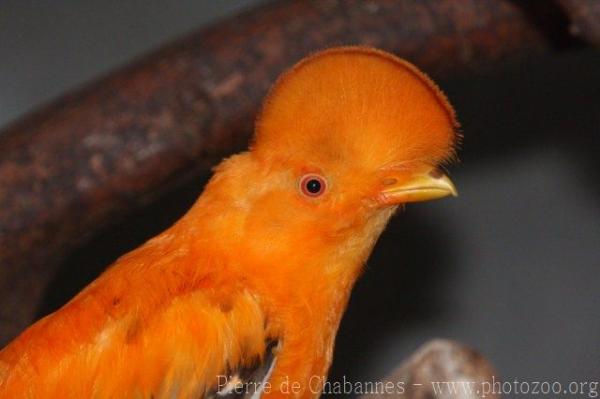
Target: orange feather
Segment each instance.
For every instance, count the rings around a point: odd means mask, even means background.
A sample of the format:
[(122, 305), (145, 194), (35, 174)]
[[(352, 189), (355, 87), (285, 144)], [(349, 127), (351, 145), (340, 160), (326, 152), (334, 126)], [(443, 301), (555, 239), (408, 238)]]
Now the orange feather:
[[(35, 323), (0, 352), (0, 398), (198, 398), (214, 390), (219, 376), (262, 361), (269, 341), (279, 341), (267, 396), (280, 397), (282, 381), (299, 382), (299, 397), (318, 397), (320, 385), (310, 378), (326, 375), (331, 362), (335, 334), (353, 285), (374, 244), (396, 207), (404, 202), (438, 198), (455, 192), (446, 177), (432, 171), (453, 156), (456, 122), (453, 110), (440, 90), (411, 64), (378, 50), (358, 47), (343, 47), (322, 52), (305, 59), (280, 78), (271, 91), (257, 122), (255, 139), (249, 151), (223, 161), (193, 208), (171, 228), (124, 256), (61, 309)], [(317, 186), (300, 187), (306, 174), (319, 176)]]

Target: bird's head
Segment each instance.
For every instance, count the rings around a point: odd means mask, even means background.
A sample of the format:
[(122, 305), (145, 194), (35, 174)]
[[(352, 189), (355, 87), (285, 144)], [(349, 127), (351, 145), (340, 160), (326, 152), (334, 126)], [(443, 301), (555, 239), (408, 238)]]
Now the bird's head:
[(342, 248), (360, 253), (364, 259), (395, 208), (404, 203), (434, 199), (456, 194), (455, 188), (447, 176), (440, 171), (439, 166), (453, 157), (457, 124), (454, 111), (444, 95), (431, 80), (411, 64), (385, 52), (363, 47), (343, 47), (320, 52), (302, 61), (281, 77), (273, 87), (257, 120), (254, 142), (249, 152), (229, 160), (220, 169), (227, 177), (240, 207), (248, 211), (244, 218), (245, 233), (257, 238), (260, 253), (298, 254), (298, 247), (310, 251), (312, 257), (319, 257), (321, 252), (343, 252)]

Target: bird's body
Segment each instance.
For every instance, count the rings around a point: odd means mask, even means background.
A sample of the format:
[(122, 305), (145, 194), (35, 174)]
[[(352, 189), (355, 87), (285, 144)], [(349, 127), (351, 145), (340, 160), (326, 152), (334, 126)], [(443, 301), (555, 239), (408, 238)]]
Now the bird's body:
[(411, 65), (380, 51), (362, 48), (341, 48), (320, 53), (298, 64), (275, 85), (258, 120), (255, 142), (249, 151), (224, 160), (192, 209), (172, 227), (120, 259), (64, 307), (34, 324), (0, 352), (0, 398), (194, 398), (225, 394), (226, 380), (271, 358), (261, 394), (271, 398), (287, 394), (297, 397), (317, 397), (331, 361), (335, 335), (354, 283), (382, 230), (398, 204), (446, 196), (454, 190), (446, 178), (431, 171), (452, 155), (456, 124), (452, 109), (437, 88)]

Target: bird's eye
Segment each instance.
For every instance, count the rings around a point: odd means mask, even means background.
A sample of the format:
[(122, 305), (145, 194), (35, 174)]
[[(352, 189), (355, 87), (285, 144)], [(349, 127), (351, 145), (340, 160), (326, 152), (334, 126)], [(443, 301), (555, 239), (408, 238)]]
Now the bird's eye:
[(300, 189), (303, 194), (309, 197), (317, 197), (321, 195), (325, 192), (327, 185), (325, 178), (321, 176), (314, 174), (310, 174), (303, 176), (300, 180)]

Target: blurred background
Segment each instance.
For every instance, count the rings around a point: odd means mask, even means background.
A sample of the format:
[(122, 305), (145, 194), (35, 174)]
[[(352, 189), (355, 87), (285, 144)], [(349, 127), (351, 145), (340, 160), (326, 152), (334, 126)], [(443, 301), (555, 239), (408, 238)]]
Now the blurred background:
[[(550, 40), (550, 50), (522, 52), (516, 60), (492, 60), (481, 67), (443, 69), (420, 65), (432, 73), (457, 110), (464, 135), (459, 162), (449, 169), (460, 194), (459, 198), (409, 206), (397, 215), (382, 237), (357, 286), (339, 332), (331, 379), (362, 381), (383, 376), (421, 344), (434, 337), (452, 338), (476, 348), (494, 364), (503, 380), (551, 381), (598, 381), (600, 363), (600, 52), (581, 39)], [(265, 1), (127, 1), (57, 0), (50, 2), (4, 0), (0, 4), (0, 126), (7, 126), (32, 110), (196, 28), (213, 24)], [(57, 256), (56, 265), (48, 270), (36, 265), (28, 275), (26, 263), (5, 262), (1, 267), (18, 269), (29, 280), (40, 274), (44, 282), (33, 312), (37, 318), (59, 307), (119, 256), (173, 223), (194, 201), (210, 174), (202, 167), (139, 203), (134, 201), (126, 212), (109, 218)], [(12, 144), (1, 145), (0, 162), (29, 144), (23, 139), (10, 138)], [(16, 222), (0, 218), (0, 234), (11, 235)], [(12, 290), (28, 288), (4, 281), (6, 304)], [(26, 124), (1, 135), (23, 134)], [(7, 199), (11, 185), (3, 185), (0, 190)], [(245, 124), (242, 142), (246, 141), (249, 128)], [(8, 280), (13, 275), (5, 270), (0, 276)], [(2, 334), (7, 340), (13, 331)]]

